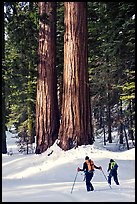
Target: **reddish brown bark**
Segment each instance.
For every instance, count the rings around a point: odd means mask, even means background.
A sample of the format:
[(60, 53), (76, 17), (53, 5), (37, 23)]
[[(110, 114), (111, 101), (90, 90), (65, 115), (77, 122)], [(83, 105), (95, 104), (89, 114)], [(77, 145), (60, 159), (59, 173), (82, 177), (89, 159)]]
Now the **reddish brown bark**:
[(92, 144), (93, 140), (91, 122), (90, 100), (89, 97), (88, 75), (87, 64), (87, 25), (86, 2), (64, 2), (65, 9), (64, 12), (64, 22), (65, 26), (64, 43), (64, 71), (63, 88), (62, 109), (61, 126), (60, 124), (59, 137), (60, 142), (59, 144), (62, 149), (67, 150), (75, 146), (87, 144)]
[(36, 134), (37, 142), (36, 153), (43, 152), (54, 143), (55, 140), (57, 139), (59, 126), (58, 108), (57, 97), (57, 87), (56, 70), (55, 65), (56, 67), (56, 59), (55, 61), (56, 53), (56, 42), (55, 38), (56, 28), (56, 3), (54, 2), (39, 2), (40, 21), (39, 40), (39, 59), (40, 59), (38, 67), (37, 93), (36, 104)]

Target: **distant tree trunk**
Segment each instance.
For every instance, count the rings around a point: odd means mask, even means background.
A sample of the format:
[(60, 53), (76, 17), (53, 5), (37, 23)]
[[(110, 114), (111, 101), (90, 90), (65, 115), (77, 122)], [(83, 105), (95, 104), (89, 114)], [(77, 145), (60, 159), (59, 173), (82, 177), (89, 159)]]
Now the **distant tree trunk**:
[(102, 124), (104, 136), (104, 145), (106, 145), (106, 136), (105, 123), (105, 110), (103, 111), (102, 109)]
[(110, 86), (108, 83), (108, 98), (107, 96), (108, 104), (108, 139), (109, 143), (112, 143), (112, 133), (111, 135), (112, 131), (111, 129), (112, 121), (111, 116), (111, 112), (110, 99), (110, 91), (109, 86)]
[(126, 143), (128, 151), (129, 149), (129, 147), (127, 134), (126, 132), (125, 125), (123, 123), (123, 127), (125, 135)]
[(123, 121), (121, 120), (123, 117), (122, 104), (122, 100), (120, 100), (120, 144), (123, 144)]
[(56, 33), (56, 2), (39, 2), (40, 21), (39, 40), (39, 55), (40, 61), (38, 67), (37, 93), (36, 104), (36, 136), (37, 142), (36, 149), (36, 153), (41, 153), (47, 150), (47, 148), (51, 146), (55, 141), (57, 139), (59, 126), (59, 117), (57, 97), (57, 85), (56, 66), (55, 62), (56, 52), (56, 43), (55, 39)]
[[(5, 116), (6, 118), (5, 113), (5, 82), (4, 77), (5, 73), (4, 66), (2, 66), (2, 154), (6, 154), (7, 152), (6, 136), (6, 131), (5, 133), (6, 129), (5, 122)], [(4, 32), (5, 34), (4, 27), (4, 23), (2, 23), (2, 43), (3, 41), (2, 46), (2, 58), (3, 62), (5, 59), (5, 55), (4, 51), (5, 49), (5, 45)]]
[(133, 128), (133, 122), (132, 113), (133, 115), (132, 110), (132, 102), (130, 99), (129, 106), (129, 130), (128, 128), (129, 139), (131, 139), (134, 145), (134, 141)]
[(31, 68), (31, 64), (29, 61), (28, 70), (28, 96), (27, 101), (28, 99), (27, 103), (28, 101), (27, 105), (28, 117), (28, 124), (27, 122), (28, 126), (28, 131), (27, 138), (28, 136), (27, 140), (28, 144), (31, 144), (32, 142), (32, 120), (33, 122), (32, 115), (32, 110), (31, 106), (32, 108), (31, 101), (31, 94), (33, 90), (32, 91), (31, 80), (31, 74), (30, 70)]
[(103, 127), (104, 140), (104, 145), (106, 145), (106, 139), (105, 128), (105, 124)]
[(124, 132), (126, 141), (127, 149), (129, 150), (128, 138), (127, 135), (125, 126), (124, 121), (124, 119), (122, 111), (122, 100), (120, 100), (120, 116), (119, 120), (122, 131), (122, 136), (120, 133), (120, 144), (123, 144), (123, 130)]
[(7, 153), (7, 149), (6, 138), (6, 133), (5, 130), (6, 132), (5, 119), (5, 85), (4, 80), (2, 75), (2, 153), (5, 154)]
[[(111, 87), (110, 89), (111, 85), (110, 78), (111, 78), (110, 71), (110, 69), (108, 65), (109, 65), (110, 61), (108, 51), (107, 51), (105, 55), (106, 59), (107, 73), (108, 74), (107, 79), (108, 77), (107, 82), (108, 80), (107, 84), (108, 88), (106, 89), (108, 90), (107, 97), (107, 104), (108, 120), (108, 139), (109, 143), (112, 143), (112, 132), (111, 127), (112, 123), (111, 114), (111, 101), (110, 103), (111, 99)], [(108, 16), (108, 6), (109, 5), (105, 4), (105, 8), (103, 9), (105, 9), (106, 17)], [(109, 27), (107, 23), (106, 25), (106, 33), (110, 32), (109, 31)], [(109, 39), (107, 34), (106, 41), (107, 45), (109, 43)]]
[(59, 133), (59, 139), (60, 143), (59, 144), (62, 149), (66, 150), (79, 146), (77, 145), (92, 144), (93, 142), (92, 128), (91, 121), (91, 113), (90, 108), (89, 89), (88, 81), (87, 58), (87, 13), (86, 2), (64, 2), (64, 21), (65, 25), (64, 44), (64, 66), (63, 91), (62, 106), (61, 123)]
[(99, 129), (100, 129), (105, 126), (103, 124), (103, 119), (102, 115), (103, 115), (102, 107), (100, 107), (99, 110)]
[[(28, 119), (27, 126), (28, 130), (27, 137), (27, 142), (28, 144), (32, 144), (34, 142), (33, 127), (33, 117), (32, 104), (31, 100), (32, 102), (32, 97), (31, 97), (34, 90), (33, 90), (32, 86), (32, 82), (31, 69), (35, 68), (34, 67), (32, 62), (31, 59), (28, 63), (28, 88), (27, 97), (28, 95), (27, 100), (27, 107)], [(29, 11), (32, 12), (33, 12), (33, 2), (29, 2)], [(32, 31), (33, 33), (33, 28)]]

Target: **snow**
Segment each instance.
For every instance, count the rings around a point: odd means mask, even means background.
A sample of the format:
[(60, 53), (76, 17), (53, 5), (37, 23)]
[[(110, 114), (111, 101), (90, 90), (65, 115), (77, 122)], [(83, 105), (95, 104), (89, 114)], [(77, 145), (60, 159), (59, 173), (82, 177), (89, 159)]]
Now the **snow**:
[[(6, 131), (7, 139), (7, 146), (8, 152), (12, 151), (14, 155), (2, 154), (2, 202), (135, 202), (135, 147), (129, 150), (121, 151), (115, 150), (115, 143), (105, 145), (104, 147), (98, 138), (93, 145), (83, 145), (68, 151), (64, 151), (57, 146), (57, 142), (45, 152), (41, 154), (22, 154), (18, 152), (18, 148), (16, 144), (16, 135)], [(97, 169), (96, 168), (92, 183), (95, 190), (87, 193), (86, 189), (83, 172), (77, 172), (76, 170), (78, 166), (82, 168), (84, 160), (87, 155), (92, 159), (97, 166), (102, 166), (103, 172)], [(103, 173), (108, 177), (107, 169), (110, 158), (114, 159), (119, 164), (118, 175), (120, 184), (118, 187), (112, 179), (112, 190), (109, 186)], [(49, 153), (53, 150), (52, 154)], [(74, 183), (75, 178), (76, 178), (76, 182)]]

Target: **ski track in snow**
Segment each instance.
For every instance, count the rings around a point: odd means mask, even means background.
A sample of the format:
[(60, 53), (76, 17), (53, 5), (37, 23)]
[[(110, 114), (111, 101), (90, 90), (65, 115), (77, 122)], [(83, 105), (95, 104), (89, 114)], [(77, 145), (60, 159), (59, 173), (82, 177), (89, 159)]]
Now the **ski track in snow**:
[[(94, 145), (79, 146), (78, 148), (67, 151), (66, 152), (62, 150), (55, 144), (42, 154), (38, 155), (32, 154), (25, 155), (18, 153), (17, 147), (15, 143), (16, 139), (13, 135), (7, 131), (7, 146), (8, 150), (12, 149), (14, 155), (2, 155), (2, 202), (135, 202), (135, 148), (125, 151), (120, 152), (116, 151), (112, 152), (103, 147), (97, 140)], [(82, 172), (78, 173), (77, 177), (72, 193), (71, 192), (75, 177), (77, 172), (76, 170), (78, 166), (82, 167), (84, 159), (87, 154), (91, 159), (93, 159), (96, 165), (101, 165), (106, 176), (108, 175), (107, 171), (108, 165), (110, 158), (113, 158), (118, 163), (119, 167), (118, 174), (120, 185), (116, 186), (112, 178), (112, 190), (109, 186), (103, 174), (100, 170), (96, 170), (93, 177), (92, 182), (95, 190), (92, 192), (87, 192), (86, 190), (85, 181), (83, 181), (84, 176)], [(53, 153), (49, 156), (48, 155), (53, 149)]]

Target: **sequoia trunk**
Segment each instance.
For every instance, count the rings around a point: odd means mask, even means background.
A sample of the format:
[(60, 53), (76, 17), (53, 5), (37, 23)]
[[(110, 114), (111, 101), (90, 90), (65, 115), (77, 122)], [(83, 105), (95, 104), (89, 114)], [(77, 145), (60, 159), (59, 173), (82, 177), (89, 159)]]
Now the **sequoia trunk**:
[(41, 153), (43, 152), (54, 143), (57, 138), (58, 134), (59, 124), (59, 116), (57, 98), (57, 90), (56, 65), (55, 61), (56, 53), (56, 45), (55, 40), (56, 26), (56, 3), (54, 2), (39, 2), (40, 21), (39, 42), (39, 55), (40, 61), (38, 67), (37, 93), (36, 108), (36, 138), (37, 140), (36, 153)]
[(64, 2), (64, 22), (65, 26), (64, 43), (64, 66), (63, 91), (62, 106), (61, 123), (59, 133), (59, 144), (62, 149), (67, 150), (79, 146), (77, 145), (92, 144), (93, 140), (91, 124), (91, 114), (90, 107), (89, 90), (88, 81), (87, 58), (87, 23), (86, 2)]

